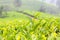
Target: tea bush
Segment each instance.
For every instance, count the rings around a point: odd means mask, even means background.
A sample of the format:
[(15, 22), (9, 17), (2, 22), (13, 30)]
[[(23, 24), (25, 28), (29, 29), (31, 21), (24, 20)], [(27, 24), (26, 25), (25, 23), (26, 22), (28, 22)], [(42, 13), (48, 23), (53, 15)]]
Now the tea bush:
[[(60, 18), (54, 16), (51, 16), (51, 15), (47, 15), (43, 13), (40, 13), (40, 12), (32, 12), (32, 13), (35, 13), (34, 16), (36, 16), (38, 18), (38, 20), (33, 18), (31, 19), (31, 18), (28, 18), (26, 16), (23, 16), (24, 18), (22, 18), (20, 19), (20, 17), (19, 18), (12, 18), (12, 17), (10, 17), (11, 19), (8, 18), (5, 18), (5, 19), (0, 19), (0, 40), (60, 40)], [(29, 12), (30, 13), (30, 12)], [(33, 15), (33, 14), (32, 14)]]

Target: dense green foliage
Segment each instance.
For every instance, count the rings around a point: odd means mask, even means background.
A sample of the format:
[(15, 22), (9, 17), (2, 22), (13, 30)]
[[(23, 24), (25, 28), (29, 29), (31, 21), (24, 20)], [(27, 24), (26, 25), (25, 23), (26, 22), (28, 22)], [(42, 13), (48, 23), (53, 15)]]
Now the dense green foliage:
[(42, 12), (30, 11), (24, 11), (26, 12), (37, 17), (38, 19), (31, 18), (23, 14), (15, 12), (8, 12), (7, 16), (9, 17), (6, 18), (0, 18), (0, 40), (60, 40), (60, 18), (47, 14), (41, 13)]

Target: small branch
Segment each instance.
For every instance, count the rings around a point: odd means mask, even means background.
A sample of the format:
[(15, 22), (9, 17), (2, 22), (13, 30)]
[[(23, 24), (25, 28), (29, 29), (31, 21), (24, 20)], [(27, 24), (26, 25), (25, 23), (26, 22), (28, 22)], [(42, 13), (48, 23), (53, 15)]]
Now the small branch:
[(16, 11), (18, 12), (28, 16), (32, 18), (38, 19), (38, 18), (32, 15), (22, 11)]

